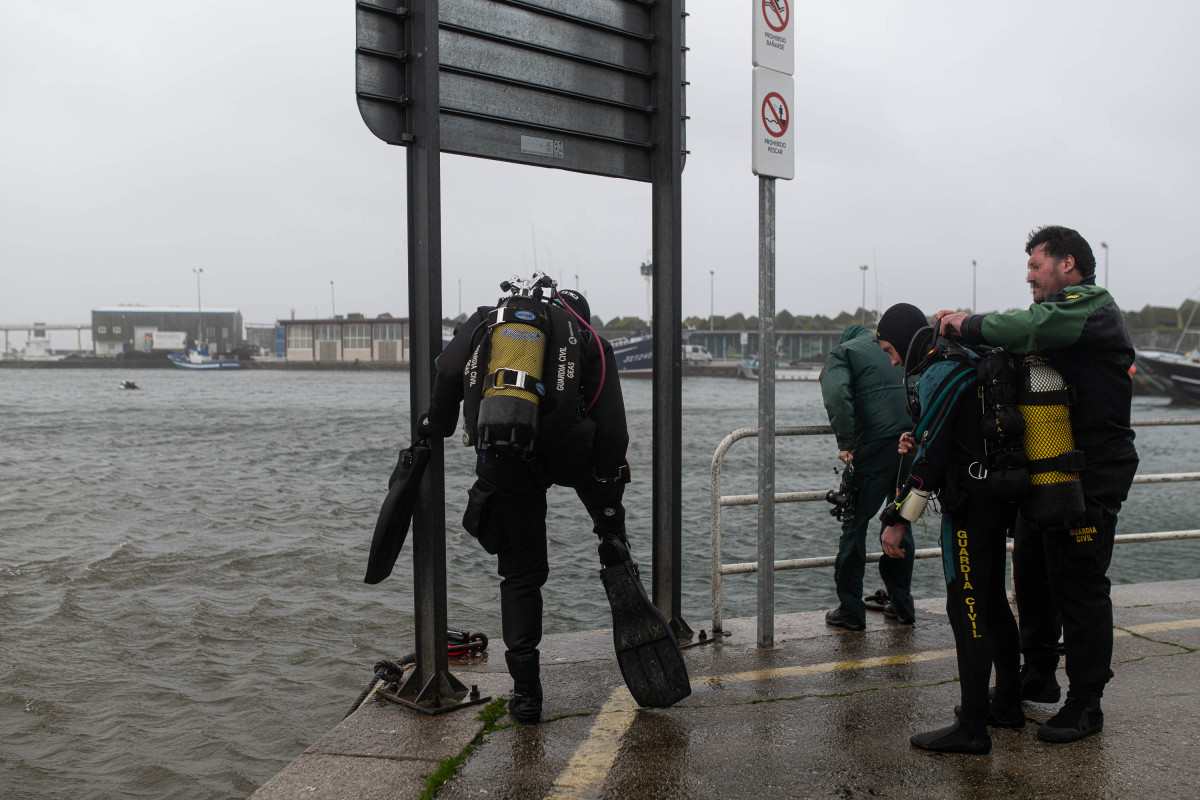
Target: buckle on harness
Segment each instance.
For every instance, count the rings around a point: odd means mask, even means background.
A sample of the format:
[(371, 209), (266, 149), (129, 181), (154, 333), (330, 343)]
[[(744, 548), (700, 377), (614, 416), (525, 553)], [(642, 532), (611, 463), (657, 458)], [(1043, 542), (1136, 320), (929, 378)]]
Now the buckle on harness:
[(977, 480), (985, 480), (987, 476), (988, 472), (987, 468), (980, 462), (976, 461), (967, 466), (967, 473), (970, 478)]
[(509, 368), (499, 368), (488, 377), (488, 388), (502, 389), (509, 388), (515, 388), (538, 393), (539, 395), (544, 394), (543, 390), (538, 389), (540, 382), (526, 372)]

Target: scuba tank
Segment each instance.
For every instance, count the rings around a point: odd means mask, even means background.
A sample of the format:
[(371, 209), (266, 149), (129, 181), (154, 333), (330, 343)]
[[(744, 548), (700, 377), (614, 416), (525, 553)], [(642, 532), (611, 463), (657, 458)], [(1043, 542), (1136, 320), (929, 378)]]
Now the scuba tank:
[(1040, 356), (1029, 356), (1024, 360), (1022, 381), (1017, 400), (1018, 407), (1025, 421), (1024, 446), (1031, 483), (1028, 493), (1020, 503), (1021, 514), (1028, 520), (1039, 527), (1070, 527), (1084, 515), (1084, 500), (1079, 472), (1083, 469), (1083, 453), (1075, 448), (1070, 422), (1069, 407), (1074, 397), (1061, 374)]
[(503, 299), (487, 318), (489, 342), (482, 401), (478, 404), (476, 449), (506, 454), (526, 454), (531, 451), (538, 432), (541, 399), (546, 393), (542, 374), (550, 325), (541, 296), (541, 285), (548, 280), (544, 275), (531, 286), (505, 281), (500, 288), (513, 294)]

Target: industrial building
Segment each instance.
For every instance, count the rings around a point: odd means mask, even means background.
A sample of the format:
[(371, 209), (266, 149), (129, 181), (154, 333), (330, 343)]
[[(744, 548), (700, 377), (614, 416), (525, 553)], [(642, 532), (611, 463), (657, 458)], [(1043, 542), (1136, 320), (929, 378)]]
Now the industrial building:
[(409, 362), (409, 320), (387, 316), (366, 318), (359, 314), (350, 314), (345, 317), (335, 317), (331, 319), (291, 319), (278, 321), (276, 331), (275, 355), (284, 357), (289, 362), (381, 362), (388, 363)]
[(202, 341), (217, 352), (230, 353), (243, 345), (243, 320), (240, 310), (219, 308), (191, 310), (175, 307), (158, 308), (139, 306), (116, 306), (91, 310), (91, 329), (95, 355), (108, 356), (131, 352), (178, 351)]

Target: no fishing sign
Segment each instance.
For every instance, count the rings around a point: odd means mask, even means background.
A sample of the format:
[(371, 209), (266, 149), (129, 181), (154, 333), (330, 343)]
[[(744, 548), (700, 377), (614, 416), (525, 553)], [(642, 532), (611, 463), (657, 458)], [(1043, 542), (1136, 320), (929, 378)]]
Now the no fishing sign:
[(755, 175), (790, 180), (794, 178), (794, 127), (792, 123), (793, 81), (792, 77), (767, 68), (757, 67), (753, 71), (753, 91), (752, 118), (753, 131), (752, 170)]

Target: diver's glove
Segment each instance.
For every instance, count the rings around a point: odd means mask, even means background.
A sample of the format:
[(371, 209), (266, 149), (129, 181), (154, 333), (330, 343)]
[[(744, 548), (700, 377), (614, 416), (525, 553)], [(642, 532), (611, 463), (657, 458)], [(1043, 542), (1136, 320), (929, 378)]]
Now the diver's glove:
[(416, 426), (416, 440), (428, 440), (432, 438), (434, 434), (430, 421), (429, 415), (427, 412), (420, 415), (419, 419)]

